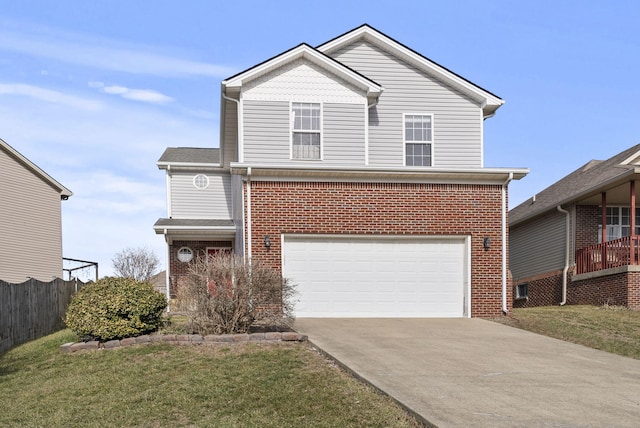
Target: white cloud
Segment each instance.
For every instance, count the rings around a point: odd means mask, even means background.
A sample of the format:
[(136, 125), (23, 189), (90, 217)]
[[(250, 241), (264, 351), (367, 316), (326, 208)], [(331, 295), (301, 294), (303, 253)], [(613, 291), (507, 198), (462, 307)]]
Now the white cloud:
[(88, 110), (95, 111), (102, 107), (100, 103), (94, 100), (87, 99), (70, 95), (60, 92), (32, 85), (20, 83), (0, 83), (0, 95), (16, 95), (23, 96), (50, 103), (63, 105), (81, 110)]
[(147, 89), (134, 89), (119, 85), (112, 85), (106, 86), (103, 82), (91, 81), (87, 85), (92, 88), (99, 89), (104, 93), (112, 95), (118, 95), (126, 99), (156, 104), (166, 104), (174, 101), (174, 98), (153, 90)]
[(233, 74), (233, 70), (225, 66), (176, 57), (160, 53), (152, 53), (159, 48), (120, 42), (85, 34), (62, 31), (54, 28), (39, 27), (23, 23), (16, 23), (0, 19), (0, 49), (38, 57), (52, 59), (72, 64), (126, 73), (173, 77), (182, 76), (203, 76), (220, 78)]

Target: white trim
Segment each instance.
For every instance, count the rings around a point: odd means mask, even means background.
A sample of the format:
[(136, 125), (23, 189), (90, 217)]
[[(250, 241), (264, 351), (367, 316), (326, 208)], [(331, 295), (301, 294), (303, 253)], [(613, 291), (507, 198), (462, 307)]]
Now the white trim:
[[(192, 183), (197, 190), (201, 191), (205, 190), (209, 187), (210, 183), (210, 179), (209, 178), (206, 174), (200, 173), (195, 175), (194, 175), (192, 179)], [(202, 186), (197, 183), (197, 178), (199, 177), (203, 177), (206, 179), (206, 183)]]
[(369, 129), (370, 131), (369, 124), (369, 117), (370, 111), (369, 106), (366, 101), (364, 104), (364, 120), (365, 118), (364, 125), (364, 139), (365, 163), (364, 161), (365, 166), (369, 166)]
[(466, 267), (465, 278), (466, 282), (465, 299), (466, 304), (465, 306), (463, 315), (467, 318), (471, 318), (471, 312), (473, 296), (472, 293), (472, 267), (471, 240), (471, 236), (466, 236), (465, 241), (466, 249), (465, 253), (466, 261)]
[(342, 79), (354, 85), (360, 89), (367, 91), (367, 96), (372, 97), (379, 95), (382, 91), (382, 87), (371, 80), (363, 76), (334, 60), (322, 54), (310, 46), (302, 44), (265, 62), (246, 71), (228, 80), (222, 82), (223, 87), (228, 88), (242, 88), (243, 84), (257, 77), (276, 69), (282, 65), (300, 58), (306, 59), (337, 75)]
[(479, 127), (480, 125), (480, 166), (484, 168), (484, 118), (482, 112), (482, 110), (480, 110)]
[[(289, 117), (290, 121), (289, 128), (289, 144), (290, 152), (289, 159), (295, 161), (320, 161), (324, 160), (324, 102), (314, 102), (294, 100), (289, 100)], [(301, 133), (308, 133), (313, 134), (318, 133), (320, 137), (319, 159), (294, 158), (293, 155), (293, 136), (294, 132)], [(300, 104), (314, 104), (319, 105), (320, 114), (319, 129), (318, 131), (314, 130), (295, 130), (294, 127), (295, 121), (293, 107), (293, 103)]]
[[(435, 158), (434, 154), (435, 150), (434, 148), (435, 136), (434, 115), (433, 113), (419, 112), (406, 112), (402, 114), (402, 131), (403, 153), (403, 165), (407, 167), (406, 160), (406, 147), (408, 143), (415, 144), (422, 144), (430, 146), (430, 165), (426, 166), (410, 166), (417, 168), (431, 168), (435, 166)], [(406, 116), (430, 116), (431, 134), (431, 140), (419, 141), (406, 141)]]
[[(179, 262), (184, 263), (188, 263), (192, 261), (193, 259), (194, 253), (193, 249), (187, 246), (182, 246), (176, 250), (176, 257)], [(184, 250), (189, 250), (190, 254), (190, 258), (187, 260), (181, 260), (180, 258), (181, 252)]]

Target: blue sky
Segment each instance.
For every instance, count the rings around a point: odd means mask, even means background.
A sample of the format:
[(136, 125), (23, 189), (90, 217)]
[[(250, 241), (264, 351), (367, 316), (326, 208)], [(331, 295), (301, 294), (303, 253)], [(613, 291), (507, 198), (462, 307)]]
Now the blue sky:
[(95, 2), (64, 0), (23, 2), (0, 0), (0, 137), (75, 193), (63, 206), (63, 256), (100, 262), (100, 276), (111, 274), (111, 257), (122, 248), (144, 246), (154, 251), (165, 262), (164, 238), (155, 235), (151, 225), (166, 214), (164, 174), (154, 164), (167, 146), (218, 147), (220, 81), (302, 42), (318, 45), (365, 22), (506, 100), (494, 118), (485, 121), (485, 167), (529, 167), (530, 175), (510, 185), (510, 206), (515, 206), (591, 159), (606, 159), (640, 141), (640, 89), (636, 82), (640, 63), (640, 3), (636, 1), (453, 1), (325, 1), (321, 2), (265, 1), (109, 1)]

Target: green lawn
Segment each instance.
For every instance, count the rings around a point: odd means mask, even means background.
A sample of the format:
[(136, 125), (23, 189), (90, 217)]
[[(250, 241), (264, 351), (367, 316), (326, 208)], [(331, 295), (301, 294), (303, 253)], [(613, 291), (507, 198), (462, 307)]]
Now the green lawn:
[(640, 359), (640, 311), (633, 311), (625, 308), (604, 306), (600, 307), (583, 305), (578, 306), (568, 305), (560, 306), (514, 309), (509, 317), (503, 317), (494, 320), (502, 323), (530, 331), (624, 356)]
[(341, 370), (305, 343), (222, 344), (213, 346), (179, 346), (164, 344), (138, 346), (106, 351), (85, 351), (62, 355), (59, 346), (76, 338), (68, 329), (18, 347), (0, 356), (0, 426), (94, 427), (113, 426), (177, 427), (182, 426), (250, 427), (413, 427), (421, 426), (392, 401)]

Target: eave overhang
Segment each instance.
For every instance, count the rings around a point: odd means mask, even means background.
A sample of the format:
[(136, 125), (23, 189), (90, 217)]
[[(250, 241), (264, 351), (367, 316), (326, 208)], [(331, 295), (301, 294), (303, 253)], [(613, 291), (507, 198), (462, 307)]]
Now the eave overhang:
[(296, 165), (270, 165), (231, 163), (230, 168), (231, 174), (241, 175), (245, 176), (250, 175), (252, 180), (267, 180), (273, 178), (292, 181), (297, 180), (309, 181), (313, 180), (373, 182), (411, 182), (444, 183), (491, 184), (502, 184), (510, 178), (518, 180), (527, 175), (529, 171), (527, 168), (467, 168), (461, 169), (429, 168), (363, 167), (359, 168), (347, 167)]
[[(541, 205), (540, 209), (530, 211), (527, 215), (515, 221), (510, 221), (510, 226), (515, 226), (521, 223), (537, 218), (546, 214), (551, 211), (556, 211), (558, 205), (562, 207), (576, 203), (585, 202), (589, 199), (595, 197), (600, 198), (601, 194), (622, 185), (634, 180), (640, 180), (640, 166), (633, 166), (626, 168), (621, 168), (621, 173), (609, 179), (578, 193), (569, 196), (550, 205), (548, 204)], [(529, 198), (530, 203), (535, 204), (534, 198)]]
[(0, 138), (0, 149), (4, 149), (7, 154), (25, 167), (54, 189), (59, 192), (61, 200), (66, 200), (74, 194), (68, 189), (49, 175), (35, 164), (28, 159), (3, 140)]
[(161, 218), (154, 224), (153, 228), (156, 234), (164, 235), (166, 240), (171, 243), (175, 240), (204, 240), (231, 239), (235, 237), (236, 231), (236, 227), (233, 220), (187, 219)]

